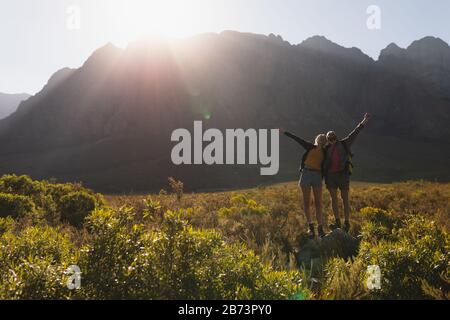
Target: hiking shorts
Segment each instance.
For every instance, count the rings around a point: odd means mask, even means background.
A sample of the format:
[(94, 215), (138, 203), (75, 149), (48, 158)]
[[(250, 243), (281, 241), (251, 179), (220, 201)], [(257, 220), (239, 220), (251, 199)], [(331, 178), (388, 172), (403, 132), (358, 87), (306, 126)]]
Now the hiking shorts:
[(316, 171), (307, 169), (303, 169), (303, 170), (300, 177), (299, 186), (302, 187), (321, 187), (322, 185), (322, 175), (321, 171)]
[(350, 175), (344, 171), (340, 171), (342, 172), (328, 173), (325, 178), (325, 182), (327, 187), (327, 189), (336, 189), (345, 190), (343, 191), (349, 190), (350, 182)]

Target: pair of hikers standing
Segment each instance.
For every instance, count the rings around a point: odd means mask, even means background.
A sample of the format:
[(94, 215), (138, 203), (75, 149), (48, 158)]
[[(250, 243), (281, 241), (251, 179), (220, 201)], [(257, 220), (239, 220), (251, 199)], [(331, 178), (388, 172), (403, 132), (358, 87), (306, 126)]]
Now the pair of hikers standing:
[(299, 183), (303, 195), (304, 209), (309, 228), (309, 234), (310, 238), (315, 238), (315, 228), (312, 219), (310, 207), (311, 199), (311, 189), (314, 195), (315, 208), (318, 225), (318, 233), (319, 237), (325, 236), (323, 225), (322, 190), (322, 179), (325, 178), (326, 185), (331, 197), (333, 213), (335, 218), (335, 222), (329, 226), (331, 230), (342, 228), (339, 212), (338, 195), (338, 189), (340, 190), (344, 211), (344, 229), (347, 233), (350, 228), (350, 215), (349, 194), (350, 176), (352, 172), (352, 159), (351, 147), (359, 133), (370, 120), (370, 114), (365, 114), (364, 118), (352, 132), (345, 138), (340, 141), (334, 131), (331, 131), (326, 134), (319, 134), (316, 138), (314, 143), (304, 140), (289, 132), (280, 129), (282, 133), (299, 143), (306, 151), (302, 158), (301, 171), (301, 175)]

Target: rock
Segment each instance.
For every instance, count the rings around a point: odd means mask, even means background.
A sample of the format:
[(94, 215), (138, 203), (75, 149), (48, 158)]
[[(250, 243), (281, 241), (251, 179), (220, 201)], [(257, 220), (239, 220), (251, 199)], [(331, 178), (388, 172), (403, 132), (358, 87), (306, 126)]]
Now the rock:
[(340, 229), (336, 229), (321, 239), (317, 240), (309, 240), (297, 253), (296, 257), (298, 265), (302, 265), (308, 268), (312, 266), (320, 264), (321, 262), (333, 257), (339, 257), (347, 259), (357, 254), (359, 245), (359, 240)]

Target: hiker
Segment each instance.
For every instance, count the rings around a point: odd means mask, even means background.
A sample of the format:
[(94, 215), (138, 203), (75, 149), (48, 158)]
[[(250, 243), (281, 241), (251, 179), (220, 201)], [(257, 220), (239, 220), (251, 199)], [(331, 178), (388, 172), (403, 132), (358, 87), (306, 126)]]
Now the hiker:
[(344, 231), (349, 232), (350, 228), (350, 214), (349, 195), (350, 177), (353, 168), (352, 161), (353, 154), (351, 152), (351, 147), (359, 133), (369, 121), (371, 116), (367, 113), (366, 113), (362, 121), (346, 138), (339, 140), (335, 132), (333, 131), (328, 132), (326, 136), (328, 143), (325, 149), (326, 153), (326, 159), (324, 163), (324, 172), (326, 185), (331, 197), (332, 208), (335, 219), (335, 223), (330, 225), (330, 229), (334, 230), (342, 227), (339, 213), (339, 209), (337, 193), (338, 189), (340, 190), (344, 211)]
[(315, 143), (308, 142), (280, 128), (280, 132), (291, 138), (300, 144), (306, 151), (302, 159), (301, 168), (300, 166), (301, 176), (299, 182), (299, 187), (301, 188), (303, 196), (304, 210), (309, 228), (308, 235), (311, 239), (315, 238), (315, 231), (314, 224), (312, 221), (310, 208), (311, 190), (313, 191), (317, 222), (318, 224), (318, 233), (319, 237), (326, 236), (323, 229), (322, 196), (322, 190), (323, 168), (324, 162), (326, 155), (324, 148), (327, 142), (326, 135), (324, 134), (319, 134), (315, 139)]

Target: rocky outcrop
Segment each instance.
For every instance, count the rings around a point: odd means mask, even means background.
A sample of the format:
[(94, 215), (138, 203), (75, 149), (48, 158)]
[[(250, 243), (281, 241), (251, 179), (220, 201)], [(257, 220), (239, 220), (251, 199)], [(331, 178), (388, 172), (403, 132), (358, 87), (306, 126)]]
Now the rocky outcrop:
[(312, 266), (320, 264), (324, 261), (332, 257), (340, 257), (346, 259), (357, 255), (358, 251), (359, 243), (358, 239), (357, 239), (340, 229), (336, 229), (321, 239), (317, 240), (310, 240), (304, 245), (300, 249), (296, 255), (297, 262), (299, 266), (304, 266), (308, 268)]

